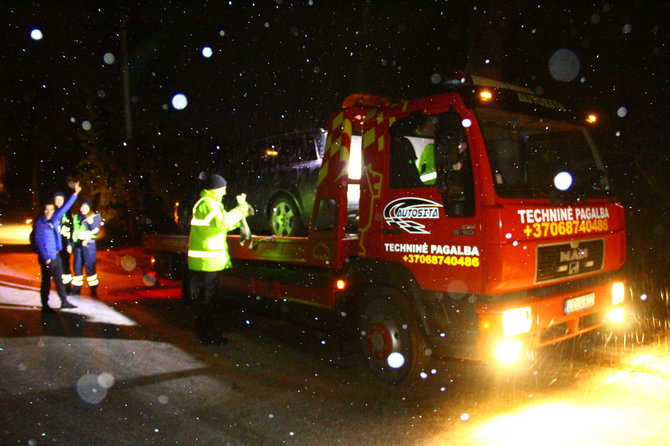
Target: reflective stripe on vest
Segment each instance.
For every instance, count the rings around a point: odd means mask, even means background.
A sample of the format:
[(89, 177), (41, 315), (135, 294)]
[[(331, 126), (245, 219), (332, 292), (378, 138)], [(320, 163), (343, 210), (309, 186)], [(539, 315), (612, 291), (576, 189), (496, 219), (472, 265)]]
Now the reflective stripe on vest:
[(188, 255), (189, 257), (200, 258), (216, 258), (226, 256), (226, 251), (224, 250), (208, 251), (202, 251), (190, 250), (188, 251)]
[(71, 237), (71, 232), (72, 232), (70, 227), (66, 225), (62, 225), (60, 231), (61, 235), (67, 239), (70, 239)]

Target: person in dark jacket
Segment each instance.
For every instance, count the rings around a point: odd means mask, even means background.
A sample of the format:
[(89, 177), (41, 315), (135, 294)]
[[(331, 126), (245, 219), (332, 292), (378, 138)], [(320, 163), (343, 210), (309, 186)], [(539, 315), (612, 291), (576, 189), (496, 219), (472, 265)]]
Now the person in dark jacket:
[(56, 209), (54, 202), (46, 202), (43, 213), (36, 218), (33, 229), (35, 247), (37, 251), (42, 276), (40, 293), (42, 305), (42, 312), (54, 312), (48, 304), (50, 289), (50, 280), (53, 279), (59, 296), (61, 300), (61, 308), (77, 308), (67, 300), (65, 288), (62, 279), (63, 267), (59, 252), (63, 250), (60, 228), (60, 223), (63, 216), (75, 202), (81, 189), (78, 181), (74, 186), (74, 192), (60, 208)]

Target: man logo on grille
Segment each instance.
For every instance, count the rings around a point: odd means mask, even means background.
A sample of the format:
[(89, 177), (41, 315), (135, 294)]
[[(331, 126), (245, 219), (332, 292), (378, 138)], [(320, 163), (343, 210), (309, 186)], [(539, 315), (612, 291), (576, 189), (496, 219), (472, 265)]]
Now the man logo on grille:
[(576, 249), (571, 249), (560, 252), (560, 262), (568, 262), (585, 259), (589, 257), (588, 249), (584, 248), (574, 248)]
[(407, 232), (414, 234), (431, 234), (425, 229), (425, 225), (415, 220), (430, 219), (440, 219), (440, 209), (442, 205), (433, 201), (421, 198), (411, 197), (403, 197), (392, 201), (387, 204), (383, 211), (384, 218), (389, 225), (395, 224)]
[(571, 275), (578, 274), (580, 270), (580, 263), (579, 261), (569, 262), (569, 267), (568, 274)]

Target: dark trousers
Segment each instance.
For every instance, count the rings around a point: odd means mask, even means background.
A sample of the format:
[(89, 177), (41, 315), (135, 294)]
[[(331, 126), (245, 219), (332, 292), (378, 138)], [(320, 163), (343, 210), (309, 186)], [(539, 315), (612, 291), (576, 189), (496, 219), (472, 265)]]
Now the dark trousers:
[[(59, 256), (61, 260), (63, 269), (63, 282), (66, 286), (69, 285), (72, 279), (70, 264), (70, 254), (65, 248), (59, 252)], [(63, 242), (65, 247), (66, 242), (65, 239)]]
[(74, 269), (74, 275), (72, 281), (73, 291), (74, 295), (79, 293), (84, 281), (83, 270), (86, 269), (86, 279), (91, 291), (92, 295), (95, 296), (98, 283), (98, 278), (96, 270), (97, 256), (97, 250), (95, 242), (90, 241), (86, 245), (79, 243), (75, 244), (73, 251), (74, 257), (73, 265)]
[(96, 274), (97, 250), (95, 243), (90, 242), (86, 245), (76, 245), (74, 249), (74, 275), (83, 275), (83, 268), (85, 268), (87, 276), (91, 276)]
[(214, 305), (213, 300), (215, 288), (215, 283), (218, 272), (210, 272), (189, 270), (189, 276), (190, 288), (192, 292), (191, 298), (195, 308), (196, 335), (202, 340), (210, 340), (218, 336), (216, 329), (214, 314)]
[(215, 283), (218, 272), (198, 271), (189, 270), (189, 279), (191, 282), (194, 293), (191, 297), (194, 303), (206, 306), (212, 306), (215, 287)]
[(52, 260), (48, 265), (42, 260), (39, 261), (41, 268), (41, 284), (40, 293), (42, 305), (44, 307), (48, 306), (48, 301), (50, 289), (50, 284), (51, 278), (55, 282), (58, 295), (61, 299), (61, 303), (66, 301), (66, 296), (65, 287), (62, 280), (63, 268), (60, 257), (57, 256), (56, 259)]

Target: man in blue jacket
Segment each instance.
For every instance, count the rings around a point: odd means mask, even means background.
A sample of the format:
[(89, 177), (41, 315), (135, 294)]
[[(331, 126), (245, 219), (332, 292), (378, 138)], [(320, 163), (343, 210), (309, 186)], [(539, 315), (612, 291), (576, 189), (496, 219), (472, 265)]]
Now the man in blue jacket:
[(48, 304), (50, 289), (50, 278), (54, 280), (61, 303), (61, 309), (77, 307), (67, 300), (65, 288), (62, 279), (63, 267), (59, 252), (63, 249), (60, 228), (60, 223), (63, 216), (75, 202), (81, 189), (78, 181), (74, 186), (74, 192), (61, 208), (56, 209), (54, 202), (46, 202), (43, 213), (36, 218), (33, 230), (34, 242), (38, 255), (42, 276), (40, 293), (42, 305), (42, 312), (48, 313), (54, 311)]

